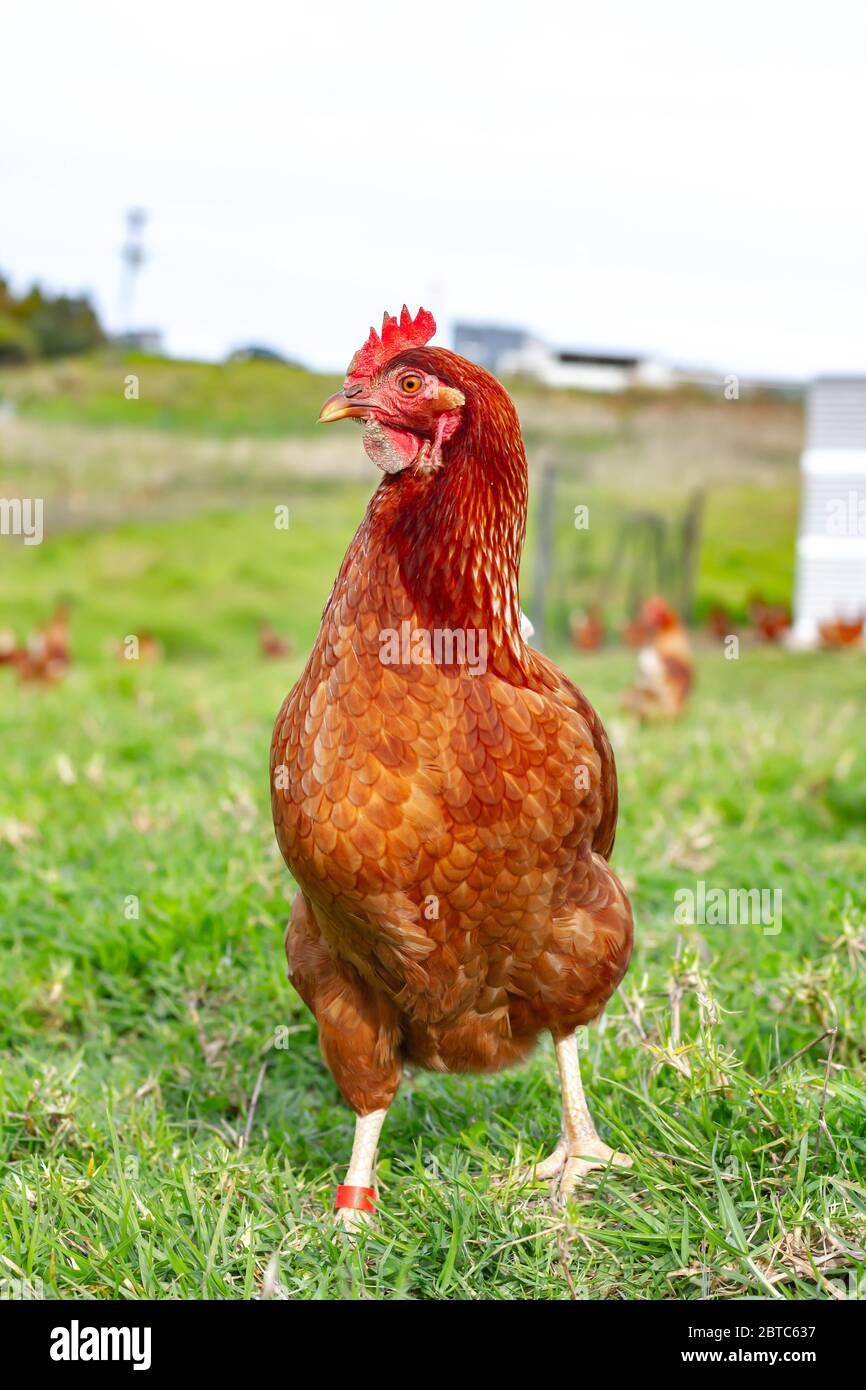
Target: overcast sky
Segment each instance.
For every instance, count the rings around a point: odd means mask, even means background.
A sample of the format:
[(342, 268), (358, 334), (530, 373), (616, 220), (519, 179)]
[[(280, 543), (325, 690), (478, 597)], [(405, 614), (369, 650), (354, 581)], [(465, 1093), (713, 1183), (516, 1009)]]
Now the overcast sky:
[(866, 6), (833, 0), (619, 3), (475, 3), (471, 0), (324, 0), (194, 4), (48, 3), (32, 0), (5, 9), (0, 104), (0, 265), (19, 287), (35, 276), (56, 288), (92, 290), (109, 324), (117, 325), (124, 209), (134, 204), (149, 209), (148, 260), (138, 280), (133, 316), (139, 325), (161, 327), (171, 352), (214, 357), (243, 341), (265, 342), (314, 365), (342, 368), (381, 310), (424, 302), (438, 317), (444, 342), (456, 317), (522, 324), (563, 345), (652, 349), (674, 362), (780, 375), (866, 369), (866, 140)]

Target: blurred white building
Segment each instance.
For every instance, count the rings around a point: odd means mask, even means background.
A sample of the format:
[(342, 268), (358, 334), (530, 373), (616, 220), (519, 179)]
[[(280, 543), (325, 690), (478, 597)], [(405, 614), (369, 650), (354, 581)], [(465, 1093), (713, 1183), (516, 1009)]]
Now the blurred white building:
[(806, 444), (802, 456), (802, 486), (792, 644), (812, 646), (819, 640), (819, 624), (839, 620), (857, 620), (866, 613), (866, 377), (850, 378), (823, 378), (814, 382), (808, 397)]
[(524, 329), (492, 325), (457, 323), (455, 327), (455, 351), (502, 377), (525, 376), (548, 386), (607, 392), (617, 392), (640, 386), (663, 389), (673, 386), (677, 379), (672, 368), (655, 358), (640, 355), (557, 348), (534, 336)]
[(164, 354), (164, 342), (161, 330), (157, 329), (131, 329), (112, 335), (111, 342), (114, 346), (124, 351), (153, 356), (160, 356)]

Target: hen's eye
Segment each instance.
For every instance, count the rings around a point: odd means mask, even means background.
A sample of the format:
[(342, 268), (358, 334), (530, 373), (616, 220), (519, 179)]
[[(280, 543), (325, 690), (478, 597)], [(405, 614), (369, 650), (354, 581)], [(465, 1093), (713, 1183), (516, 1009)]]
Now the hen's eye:
[(423, 383), (422, 379), (419, 375), (412, 373), (403, 376), (400, 380), (400, 386), (403, 392), (407, 394), (416, 394), (421, 388)]

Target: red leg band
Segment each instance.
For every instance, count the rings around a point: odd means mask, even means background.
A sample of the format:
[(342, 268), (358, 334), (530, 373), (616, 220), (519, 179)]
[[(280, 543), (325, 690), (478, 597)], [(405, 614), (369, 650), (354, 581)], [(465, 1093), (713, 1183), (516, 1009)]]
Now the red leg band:
[(342, 1208), (348, 1208), (370, 1213), (374, 1213), (377, 1193), (375, 1188), (346, 1185), (339, 1185), (337, 1189), (335, 1207), (338, 1210)]

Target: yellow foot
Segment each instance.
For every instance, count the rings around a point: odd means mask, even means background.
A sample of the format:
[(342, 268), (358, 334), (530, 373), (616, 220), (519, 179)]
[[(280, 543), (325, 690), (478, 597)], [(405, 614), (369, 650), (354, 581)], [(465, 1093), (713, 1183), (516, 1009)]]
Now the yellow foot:
[(580, 1141), (580, 1148), (574, 1148), (565, 1161), (559, 1185), (559, 1194), (562, 1199), (571, 1194), (582, 1178), (592, 1171), (612, 1166), (621, 1169), (631, 1168), (633, 1161), (631, 1157), (612, 1149), (596, 1136)]
[(562, 1171), (567, 1159), (567, 1145), (564, 1139), (561, 1139), (554, 1150), (543, 1160), (528, 1169), (530, 1180), (538, 1182), (549, 1181), (558, 1177)]

